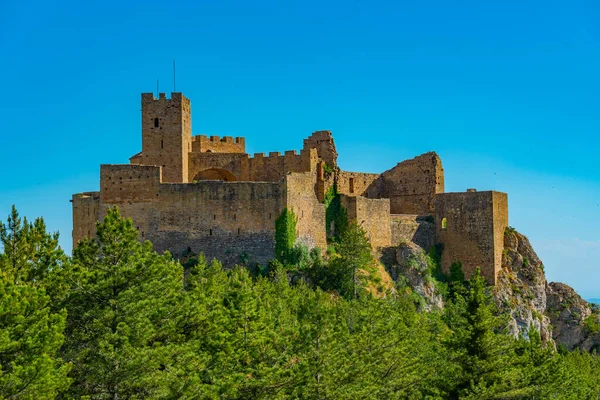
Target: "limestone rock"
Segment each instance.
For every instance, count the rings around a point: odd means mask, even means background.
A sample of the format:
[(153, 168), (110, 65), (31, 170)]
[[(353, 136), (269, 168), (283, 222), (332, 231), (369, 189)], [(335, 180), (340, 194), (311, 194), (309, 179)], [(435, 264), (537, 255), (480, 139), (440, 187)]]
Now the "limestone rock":
[(510, 317), (508, 331), (514, 336), (527, 336), (531, 328), (536, 329), (540, 334), (544, 342), (552, 342), (552, 329), (549, 318), (545, 315), (546, 307), (546, 293), (547, 283), (541, 261), (533, 249), (528, 239), (523, 235), (510, 228), (505, 231), (504, 242), (504, 248), (502, 260), (502, 270), (499, 272), (494, 290), (496, 302), (501, 310), (509, 311)]
[(442, 310), (443, 306), (443, 300), (441, 294), (437, 292), (431, 274), (426, 254), (423, 249), (414, 243), (406, 241), (399, 244), (396, 250), (396, 263), (389, 268), (390, 275), (395, 282), (403, 277), (406, 279), (408, 286), (424, 299), (424, 311)]
[(600, 350), (600, 318), (598, 315), (598, 307), (593, 306), (584, 300), (569, 286), (564, 283), (553, 282), (548, 285), (547, 292), (547, 314), (550, 318), (553, 328), (553, 336), (556, 342), (563, 345), (570, 350), (577, 348), (587, 351)]

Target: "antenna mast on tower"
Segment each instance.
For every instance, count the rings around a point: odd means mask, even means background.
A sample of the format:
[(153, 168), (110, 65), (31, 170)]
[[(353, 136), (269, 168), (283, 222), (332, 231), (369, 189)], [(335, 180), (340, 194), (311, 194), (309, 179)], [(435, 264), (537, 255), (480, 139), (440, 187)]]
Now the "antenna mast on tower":
[(176, 92), (176, 69), (175, 58), (173, 58), (173, 74), (174, 88), (173, 92)]

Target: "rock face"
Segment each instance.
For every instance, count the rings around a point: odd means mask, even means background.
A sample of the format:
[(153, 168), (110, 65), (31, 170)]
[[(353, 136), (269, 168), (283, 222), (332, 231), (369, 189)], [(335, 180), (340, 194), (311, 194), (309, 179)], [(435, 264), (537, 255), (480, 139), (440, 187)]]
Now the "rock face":
[(537, 329), (544, 341), (548, 342), (552, 340), (550, 320), (545, 314), (547, 303), (546, 291), (548, 286), (541, 261), (536, 254), (527, 238), (509, 227), (504, 234), (504, 248), (502, 260), (502, 269), (498, 275), (497, 284), (494, 289), (496, 301), (500, 309), (510, 312), (509, 332), (516, 337), (520, 335), (526, 336), (531, 328)]
[(597, 306), (591, 304), (584, 300), (569, 286), (564, 283), (553, 282), (548, 285), (547, 296), (547, 314), (550, 318), (553, 328), (553, 337), (555, 341), (570, 350), (577, 348), (587, 351), (600, 351), (600, 318), (598, 314), (599, 310)]
[(577, 348), (587, 351), (600, 350), (600, 326), (599, 307), (593, 306), (586, 302), (570, 286), (560, 283), (547, 283), (542, 263), (525, 236), (510, 228), (505, 231), (502, 270), (498, 276), (498, 282), (494, 290), (497, 303), (500, 308), (510, 313), (509, 332), (515, 336), (526, 335), (532, 327), (540, 332), (542, 339), (546, 342), (564, 346), (570, 350)]
[(405, 241), (400, 243), (396, 249), (396, 263), (390, 266), (388, 271), (392, 279), (396, 281), (403, 276), (411, 288), (424, 299), (423, 310), (428, 311), (441, 310), (443, 307), (443, 300), (441, 294), (436, 291), (435, 285), (431, 275), (430, 267), (427, 255), (422, 248), (411, 242)]

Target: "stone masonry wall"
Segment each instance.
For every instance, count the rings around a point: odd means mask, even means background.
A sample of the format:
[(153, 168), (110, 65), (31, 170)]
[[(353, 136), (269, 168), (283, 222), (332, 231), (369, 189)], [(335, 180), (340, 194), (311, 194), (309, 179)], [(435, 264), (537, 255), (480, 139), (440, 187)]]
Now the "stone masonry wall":
[(304, 139), (304, 149), (316, 148), (318, 152), (318, 156), (332, 168), (337, 167), (337, 153), (334, 141), (330, 131), (315, 131), (308, 138)]
[(339, 170), (337, 177), (337, 187), (338, 193), (353, 196), (365, 196), (369, 187), (380, 177), (380, 174), (367, 173), (363, 173), (343, 171)]
[(405, 214), (393, 214), (391, 217), (391, 224), (392, 246), (396, 246), (402, 241), (407, 241), (415, 243), (426, 251), (429, 251), (431, 247), (435, 245), (435, 229), (434, 222), (420, 216)]
[(131, 202), (152, 202), (157, 200), (161, 178), (161, 167), (142, 165), (130, 165), (126, 164), (118, 165), (113, 164), (109, 165), (101, 165), (100, 172), (100, 177), (101, 199), (103, 203), (114, 203), (116, 204), (128, 201)]
[(118, 205), (123, 216), (132, 218), (134, 225), (140, 232), (140, 239), (151, 241), (158, 252), (169, 250), (176, 258), (189, 248), (196, 253), (203, 252), (208, 259), (216, 258), (228, 265), (239, 263), (241, 253), (247, 252), (251, 262), (265, 263), (273, 257), (275, 220), (285, 206), (285, 191), (282, 183), (204, 181), (197, 184), (161, 184), (155, 200), (151, 203), (125, 201), (101, 204), (100, 214), (104, 215), (111, 206)]
[(74, 194), (72, 197), (72, 201), (73, 229), (72, 233), (73, 245), (74, 249), (79, 241), (86, 237), (92, 238), (95, 237), (96, 231), (96, 223), (100, 216), (100, 192), (84, 192), (86, 193)]
[(390, 198), (391, 214), (416, 214), (420, 215), (433, 214), (434, 208), (435, 194), (444, 192), (444, 175), (440, 158), (436, 153), (430, 152), (400, 163), (396, 167), (384, 172), (378, 180), (374, 181), (367, 191), (367, 198)]
[(137, 164), (163, 166), (163, 182), (187, 182), (188, 176), (188, 153), (192, 151), (191, 122), (191, 102), (180, 93), (172, 93), (171, 98), (167, 99), (165, 93), (160, 93), (159, 99), (154, 98), (153, 93), (142, 93), (142, 152), (132, 157), (131, 162)]
[(202, 171), (210, 169), (216, 169), (228, 171), (235, 176), (235, 180), (240, 181), (269, 182), (276, 182), (282, 180), (285, 175), (290, 172), (307, 172), (316, 169), (317, 159), (317, 152), (314, 148), (307, 150), (302, 150), (299, 155), (295, 150), (287, 151), (282, 155), (280, 152), (272, 152), (267, 156), (263, 153), (256, 153), (253, 158), (246, 154), (222, 153), (190, 153), (189, 180), (194, 181)]
[(388, 199), (370, 199), (360, 196), (353, 196), (341, 195), (341, 204), (346, 208), (349, 220), (356, 221), (365, 230), (373, 248), (386, 247), (392, 245), (392, 239), (390, 223), (390, 204)]
[(501, 268), (504, 248), (504, 232), (509, 225), (508, 216), (508, 197), (506, 193), (500, 192), (492, 191), (493, 213), (494, 250), (494, 257), (495, 275), (496, 277)]
[(504, 230), (508, 222), (507, 197), (504, 193), (488, 191), (480, 192), (446, 193), (437, 195), (435, 201), (435, 213), (436, 239), (439, 243), (443, 243), (442, 264), (444, 271), (448, 273), (453, 262), (460, 261), (467, 279), (473, 273), (476, 268), (480, 267), (483, 275), (490, 284), (495, 284), (497, 272), (501, 269)]
[(293, 173), (286, 175), (284, 183), (286, 187), (286, 207), (294, 211), (298, 218), (297, 227), (297, 240), (310, 248), (317, 247), (323, 250), (327, 248), (325, 225), (326, 227), (325, 205), (319, 202), (315, 193), (316, 177), (315, 173), (308, 172), (306, 173)]
[(224, 137), (214, 136), (199, 135), (192, 137), (192, 152), (204, 152), (227, 153), (245, 153), (245, 138), (241, 137), (235, 137), (226, 136)]

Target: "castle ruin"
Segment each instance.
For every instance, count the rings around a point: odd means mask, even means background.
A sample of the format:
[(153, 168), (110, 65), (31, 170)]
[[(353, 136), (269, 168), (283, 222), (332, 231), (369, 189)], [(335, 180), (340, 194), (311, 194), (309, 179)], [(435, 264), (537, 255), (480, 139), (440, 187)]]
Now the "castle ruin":
[(478, 266), (489, 283), (494, 284), (501, 265), (504, 231), (508, 224), (507, 194), (493, 191), (478, 192), (472, 189), (459, 193), (444, 193), (444, 172), (439, 156), (433, 151), (403, 162), (380, 174), (343, 171), (337, 166), (337, 153), (331, 131), (316, 131), (304, 141), (302, 150), (249, 155), (245, 151), (245, 139), (240, 137), (191, 136), (191, 102), (181, 93), (172, 93), (170, 99), (162, 92), (157, 100), (150, 92), (142, 95), (142, 150), (130, 158), (130, 164), (100, 165), (100, 191), (73, 194), (73, 246), (85, 237), (94, 237), (96, 226), (110, 207), (118, 206), (123, 216), (131, 218), (142, 240), (150, 240), (157, 251), (169, 251), (176, 257), (183, 254), (188, 248), (209, 258), (216, 258), (228, 265), (238, 263), (243, 253), (253, 262), (265, 263), (274, 257), (275, 220), (285, 208), (292, 209), (298, 218), (297, 239), (311, 248), (327, 246), (326, 195), (335, 189), (350, 219), (358, 222), (366, 231), (375, 249), (394, 247), (402, 240), (413, 241), (426, 249), (437, 243), (443, 244), (442, 267), (448, 273), (452, 262), (461, 261), (467, 278)]

